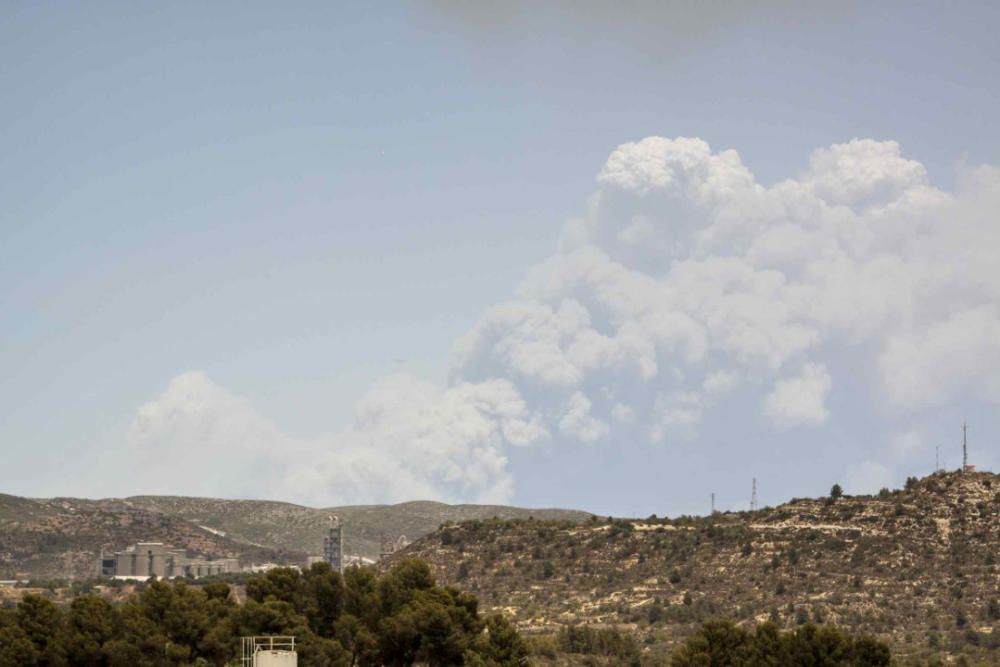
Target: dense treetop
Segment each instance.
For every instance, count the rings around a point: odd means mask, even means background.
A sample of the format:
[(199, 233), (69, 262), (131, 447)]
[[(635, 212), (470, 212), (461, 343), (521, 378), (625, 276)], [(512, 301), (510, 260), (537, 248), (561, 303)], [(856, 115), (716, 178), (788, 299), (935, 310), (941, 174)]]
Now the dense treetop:
[(704, 623), (697, 633), (673, 652), (670, 667), (889, 667), (891, 654), (887, 645), (868, 636), (852, 636), (832, 627), (823, 627), (807, 624), (789, 632), (782, 632), (772, 623), (764, 623), (751, 633), (727, 621), (715, 620)]
[(237, 659), (241, 635), (294, 635), (298, 640), (299, 664), (305, 667), (338, 667), (352, 665), (468, 664), (483, 667), (510, 667), (526, 664), (526, 647), (520, 636), (503, 617), (479, 615), (477, 599), (454, 588), (437, 586), (426, 563), (413, 559), (399, 562), (380, 578), (372, 569), (350, 568), (343, 576), (320, 563), (303, 573), (284, 567), (248, 581), (246, 604), (237, 605), (227, 584), (213, 582), (202, 587), (155, 581), (117, 608), (96, 594), (79, 595), (65, 611), (41, 596), (26, 595), (16, 610), (0, 611), (0, 667), (179, 667), (189, 665), (226, 665)]

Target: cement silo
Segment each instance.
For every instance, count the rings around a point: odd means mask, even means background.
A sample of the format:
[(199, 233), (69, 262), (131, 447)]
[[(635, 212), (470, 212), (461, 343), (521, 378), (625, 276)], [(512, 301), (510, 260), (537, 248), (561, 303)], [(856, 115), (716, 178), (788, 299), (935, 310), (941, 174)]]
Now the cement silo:
[(136, 552), (127, 550), (121, 551), (115, 553), (115, 574), (119, 576), (135, 576)]
[(167, 550), (163, 543), (155, 542), (140, 542), (135, 545), (136, 554), (134, 575), (144, 577), (156, 576), (162, 579), (166, 573), (166, 560), (165, 558)]
[(330, 516), (330, 527), (327, 535), (324, 539), (324, 559), (330, 566), (333, 571), (339, 572), (343, 573), (343, 528), (338, 516)]
[(149, 556), (150, 564), (150, 575), (155, 576), (162, 579), (168, 576), (167, 563), (167, 556), (166, 551), (162, 549), (152, 551)]
[(185, 551), (174, 549), (169, 552), (168, 556), (169, 576), (174, 577), (182, 577), (186, 576), (186, 565), (188, 561)]

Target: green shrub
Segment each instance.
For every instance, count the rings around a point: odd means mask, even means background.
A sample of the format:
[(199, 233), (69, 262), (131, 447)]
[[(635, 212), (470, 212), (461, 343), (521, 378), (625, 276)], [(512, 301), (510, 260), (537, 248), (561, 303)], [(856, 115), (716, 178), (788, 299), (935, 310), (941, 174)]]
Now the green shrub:
[(892, 661), (888, 646), (868, 636), (852, 636), (834, 628), (806, 623), (792, 632), (781, 632), (773, 622), (759, 625), (752, 634), (728, 621), (712, 620), (703, 624), (697, 633), (676, 649), (671, 656), (670, 667), (727, 667), (735, 665), (750, 667), (777, 665), (784, 667), (810, 667), (817, 664), (826, 667), (888, 667)]

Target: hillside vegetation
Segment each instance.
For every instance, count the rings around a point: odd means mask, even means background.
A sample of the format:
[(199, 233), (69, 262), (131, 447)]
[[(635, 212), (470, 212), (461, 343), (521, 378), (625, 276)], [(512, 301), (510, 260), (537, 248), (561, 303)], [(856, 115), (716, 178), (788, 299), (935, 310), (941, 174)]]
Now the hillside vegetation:
[(849, 634), (835, 628), (808, 624), (783, 633), (772, 622), (759, 625), (751, 632), (726, 621), (708, 621), (670, 655), (641, 650), (634, 637), (615, 629), (580, 626), (565, 628), (555, 638), (526, 640), (502, 614), (482, 615), (474, 594), (437, 585), (427, 564), (415, 558), (400, 559), (380, 577), (374, 568), (352, 566), (341, 575), (320, 562), (304, 572), (282, 567), (247, 579), (243, 587), (219, 582), (133, 582), (123, 598), (117, 586), (101, 586), (91, 591), (76, 591), (58, 602), (52, 591), (24, 592), (15, 605), (0, 609), (0, 667), (234, 667), (240, 663), (241, 636), (292, 635), (302, 667), (369, 667), (418, 665), (484, 667), (596, 665), (645, 667), (890, 667), (890, 648), (870, 636)]
[(384, 505), (313, 508), (283, 502), (159, 496), (141, 496), (122, 499), (89, 500), (68, 498), (30, 499), (0, 494), (0, 578), (78, 578), (93, 575), (96, 555), (101, 549), (117, 550), (139, 541), (161, 541), (210, 558), (235, 557), (247, 562), (275, 562), (281, 564), (301, 564), (309, 554), (322, 554), (322, 541), (332, 513), (338, 515), (345, 524), (345, 550), (347, 554), (378, 558), (382, 538), (393, 540), (403, 534), (414, 540), (438, 528), (443, 523), (497, 517), (505, 519), (528, 518), (580, 521), (590, 517), (587, 513), (568, 510), (538, 510), (486, 505), (450, 505), (433, 502), (412, 502), (395, 505)]
[(382, 539), (394, 540), (402, 534), (414, 540), (438, 528), (442, 523), (491, 518), (512, 519), (533, 517), (537, 519), (579, 521), (589, 518), (590, 514), (578, 511), (554, 509), (531, 509), (494, 505), (452, 505), (428, 501), (416, 501), (390, 505), (368, 505), (314, 508), (287, 503), (268, 501), (228, 500), (165, 496), (140, 496), (127, 499), (135, 506), (185, 519), (190, 522), (223, 531), (230, 537), (239, 541), (316, 554), (322, 553), (323, 538), (331, 515), (337, 515), (345, 524), (345, 553), (373, 558), (379, 557)]
[(1000, 664), (1000, 607), (996, 556), (1000, 543), (1000, 477), (989, 473), (937, 473), (921, 480), (910, 479), (906, 489), (872, 496), (794, 500), (780, 507), (699, 518), (628, 520), (596, 519), (582, 524), (526, 520), (469, 522), (446, 526), (412, 545), (405, 553), (428, 560), (440, 580), (476, 591), (485, 607), (505, 611), (526, 634), (544, 634), (577, 624), (615, 625), (636, 632), (650, 648), (664, 650), (692, 634), (699, 623), (717, 615), (748, 625), (769, 621), (788, 629), (813, 621), (830, 623), (855, 632), (870, 632), (892, 644), (902, 664), (925, 664), (939, 657), (962, 657), (974, 664)]
[(94, 576), (98, 551), (121, 549), (138, 541), (161, 541), (209, 558), (237, 558), (254, 562), (299, 562), (305, 555), (284, 549), (252, 545), (206, 530), (181, 518), (139, 508), (122, 501), (81, 501), (73, 499), (34, 500), (0, 495), (0, 578), (76, 578)]

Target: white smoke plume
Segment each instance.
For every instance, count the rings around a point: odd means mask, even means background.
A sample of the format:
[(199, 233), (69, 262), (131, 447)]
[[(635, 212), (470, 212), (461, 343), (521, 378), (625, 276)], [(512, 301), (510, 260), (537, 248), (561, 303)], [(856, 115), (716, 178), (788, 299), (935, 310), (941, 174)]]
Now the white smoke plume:
[[(720, 417), (720, 406), (734, 395), (775, 432), (818, 428), (839, 418), (831, 399), (845, 382), (862, 387), (877, 409), (903, 416), (961, 401), (1000, 405), (1000, 169), (985, 167), (964, 170), (953, 193), (933, 187), (922, 164), (904, 157), (895, 141), (854, 140), (814, 151), (803, 173), (770, 186), (759, 184), (734, 150), (715, 152), (702, 139), (652, 137), (617, 147), (598, 174), (598, 187), (581, 217), (566, 224), (557, 252), (528, 274), (511, 301), (493, 306), (454, 347), (448, 385), (441, 388), (405, 375), (387, 378), (358, 403), (354, 424), (333, 436), (304, 441), (291, 438), (198, 372), (175, 377), (164, 394), (141, 409), (128, 437), (135, 452), (157, 450), (178, 461), (193, 452), (243, 461), (229, 479), (200, 479), (188, 490), (243, 495), (253, 492), (237, 480), (251, 480), (268, 495), (320, 503), (391, 501), (416, 497), (476, 501), (510, 501), (516, 486), (507, 458), (513, 450), (545, 442), (591, 448), (639, 446), (668, 447), (695, 442), (705, 421)], [(867, 462), (858, 466), (851, 485), (892, 476), (885, 463)]]

